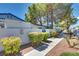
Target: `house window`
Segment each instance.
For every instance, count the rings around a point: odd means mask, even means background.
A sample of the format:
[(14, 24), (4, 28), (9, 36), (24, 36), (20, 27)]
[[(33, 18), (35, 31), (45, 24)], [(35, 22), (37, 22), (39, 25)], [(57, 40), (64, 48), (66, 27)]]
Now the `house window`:
[(7, 18), (9, 18), (9, 15), (7, 15)]
[(4, 22), (0, 21), (0, 28), (5, 28), (5, 26)]

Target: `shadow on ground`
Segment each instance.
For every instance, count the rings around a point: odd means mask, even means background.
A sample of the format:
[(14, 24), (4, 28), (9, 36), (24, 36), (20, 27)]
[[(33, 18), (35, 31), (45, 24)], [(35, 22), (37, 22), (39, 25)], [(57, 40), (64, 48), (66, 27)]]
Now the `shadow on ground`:
[(48, 44), (44, 44), (42, 45), (37, 48), (35, 48), (36, 50), (41, 51), (46, 50), (44, 49), (48, 48)]
[(35, 49), (39, 51), (42, 51), (48, 48), (49, 44), (53, 41), (47, 40), (49, 41), (43, 42), (37, 47), (32, 47)]

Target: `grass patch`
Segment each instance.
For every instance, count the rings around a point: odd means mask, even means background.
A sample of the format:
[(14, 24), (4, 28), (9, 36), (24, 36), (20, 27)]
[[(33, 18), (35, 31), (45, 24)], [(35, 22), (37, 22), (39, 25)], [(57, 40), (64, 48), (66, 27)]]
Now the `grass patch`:
[(65, 52), (60, 55), (61, 56), (79, 56), (79, 53), (77, 52)]

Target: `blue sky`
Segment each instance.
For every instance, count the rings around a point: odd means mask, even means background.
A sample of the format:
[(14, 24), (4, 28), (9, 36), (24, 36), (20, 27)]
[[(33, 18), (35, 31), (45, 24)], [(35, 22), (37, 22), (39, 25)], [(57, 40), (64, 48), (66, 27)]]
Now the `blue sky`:
[[(75, 5), (74, 3), (72, 7), (75, 9), (73, 11), (73, 15), (79, 19), (79, 7), (79, 3), (75, 3)], [(79, 20), (78, 20), (76, 24), (72, 26), (72, 28), (76, 26), (79, 26)]]
[(73, 14), (75, 17), (79, 17), (79, 3), (75, 3), (75, 5), (74, 3), (72, 7), (75, 8), (73, 10)]
[[(28, 6), (32, 5), (30, 3), (26, 4), (28, 3), (3, 3), (1, 4), (0, 2), (0, 13), (11, 13), (17, 16), (22, 19), (24, 19), (25, 12), (26, 13), (27, 13), (28, 7)], [(79, 4), (75, 3), (75, 5), (74, 3), (72, 7), (74, 8), (73, 14), (75, 17), (79, 17)]]
[(1, 4), (0, 2), (0, 13), (11, 13), (17, 16), (22, 19), (24, 19), (24, 16), (27, 11), (28, 7), (30, 4), (20, 3), (3, 3)]

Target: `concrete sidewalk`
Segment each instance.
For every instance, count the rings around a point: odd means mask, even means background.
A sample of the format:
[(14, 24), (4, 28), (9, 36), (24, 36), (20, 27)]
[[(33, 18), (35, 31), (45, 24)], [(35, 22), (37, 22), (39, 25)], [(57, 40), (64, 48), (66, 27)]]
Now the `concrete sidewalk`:
[(64, 38), (49, 38), (51, 39), (47, 39), (51, 41), (51, 43), (47, 43), (31, 51), (23, 55), (26, 56), (44, 56), (53, 48)]

